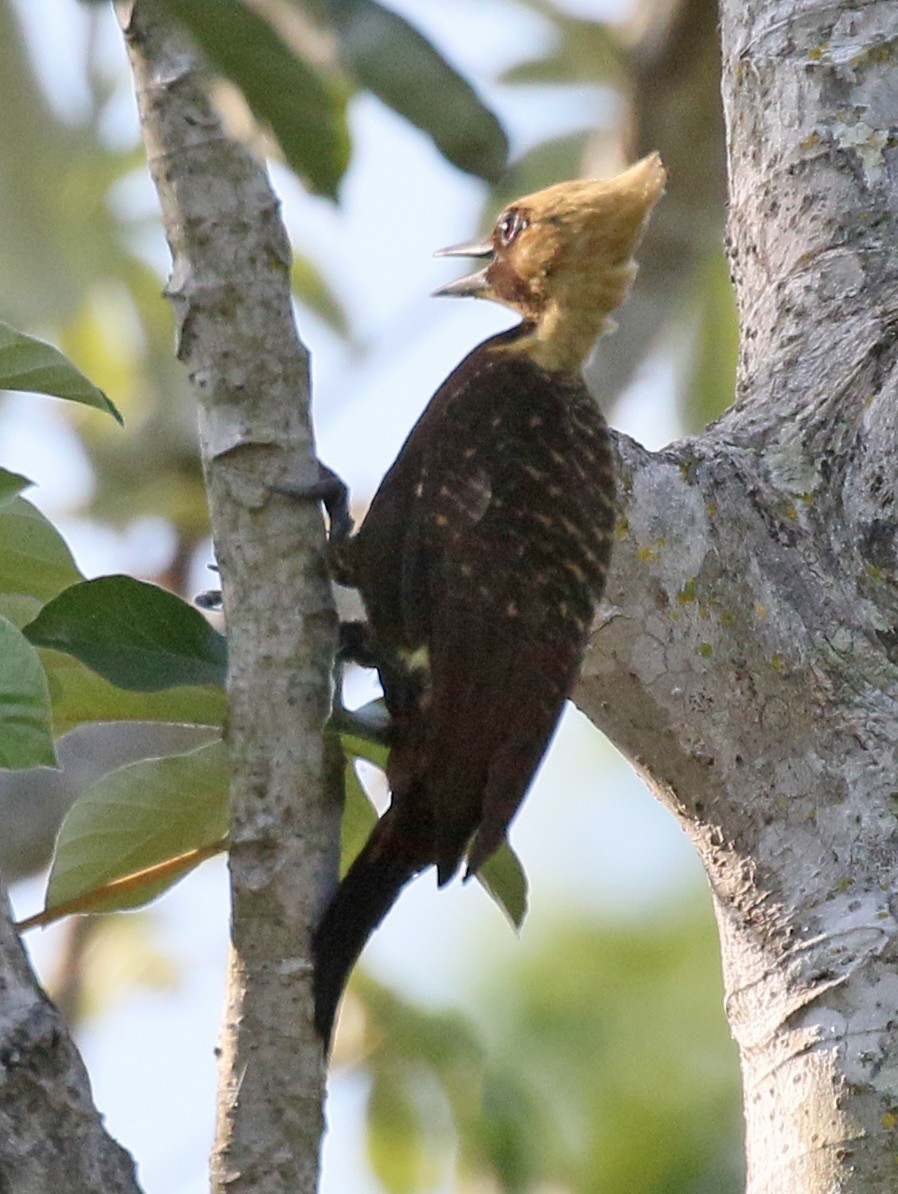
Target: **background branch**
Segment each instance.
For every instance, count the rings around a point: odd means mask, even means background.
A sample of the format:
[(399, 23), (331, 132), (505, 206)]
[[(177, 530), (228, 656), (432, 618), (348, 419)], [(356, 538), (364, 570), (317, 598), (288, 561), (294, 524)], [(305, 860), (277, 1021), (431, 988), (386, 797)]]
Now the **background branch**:
[[(647, 350), (685, 338), (688, 329), (683, 318), (702, 291), (702, 275), (721, 252), (726, 183), (722, 108), (720, 96), (720, 45), (716, 0), (679, 0), (661, 5), (637, 5), (630, 21), (622, 27), (628, 83), (628, 124), (621, 132), (621, 165), (660, 149), (671, 182), (664, 200), (652, 214), (639, 254), (639, 282), (621, 314), (615, 334), (604, 339), (585, 369), (588, 382), (605, 405), (620, 396), (645, 361)], [(596, 168), (587, 151), (586, 173), (611, 173), (604, 161)]]
[(0, 1186), (5, 1194), (30, 1194), (42, 1190), (65, 1190), (77, 1194), (140, 1194), (130, 1156), (103, 1129), (101, 1116), (93, 1106), (88, 1076), (62, 1018), (39, 987), (9, 918), (5, 887), (0, 883), (0, 1102)]

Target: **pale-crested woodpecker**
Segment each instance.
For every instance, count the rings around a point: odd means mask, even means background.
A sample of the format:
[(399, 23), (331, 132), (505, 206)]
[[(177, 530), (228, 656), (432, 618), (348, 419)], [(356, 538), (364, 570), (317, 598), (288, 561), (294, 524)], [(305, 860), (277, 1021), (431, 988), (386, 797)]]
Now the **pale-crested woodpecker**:
[(611, 180), (571, 180), (519, 199), (504, 209), (488, 239), (442, 252), (486, 258), (485, 268), (436, 292), (487, 298), (514, 308), (522, 321), (474, 348), (436, 392), (383, 480), (357, 533), (331, 542), (334, 578), (359, 590), (370, 623), (366, 650), (379, 668), (391, 721), (387, 775), (392, 801), (328, 904), (314, 936), (316, 1026), (327, 1047), (345, 980), (369, 936), (412, 876), (434, 864), (442, 886), (466, 859), (468, 875), (476, 871), (503, 841), (574, 686), (608, 568), (615, 518), (615, 467), (607, 426), (580, 373), (584, 360), (627, 292), (636, 272), (634, 257), (645, 223), (665, 184), (665, 171), (654, 153)]

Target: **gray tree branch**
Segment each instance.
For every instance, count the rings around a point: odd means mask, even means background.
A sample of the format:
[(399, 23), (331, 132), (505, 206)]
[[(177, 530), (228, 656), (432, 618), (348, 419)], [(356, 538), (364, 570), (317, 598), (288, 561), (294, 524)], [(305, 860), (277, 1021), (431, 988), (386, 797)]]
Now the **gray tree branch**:
[(721, 936), (729, 1022), (740, 1049), (744, 1080), (749, 1194), (894, 1191), (898, 1089), (898, 941), (896, 783), (898, 724), (898, 551), (895, 514), (898, 404), (895, 352), (898, 293), (896, 160), (898, 4), (888, 0), (843, 10), (818, 0), (798, 8), (786, 0), (723, 0), (722, 21), (730, 180), (729, 237), (743, 336), (736, 404), (705, 434), (653, 455), (622, 438), (623, 509), (603, 625), (596, 630), (578, 701), (632, 760), (690, 835), (707, 869)]
[(317, 507), (272, 496), (268, 485), (290, 479), (306, 484), (317, 478), (308, 408), (307, 358), (294, 328), (289, 283), (290, 249), (263, 166), (224, 134), (189, 47), (152, 0), (116, 4), (131, 60), (150, 168), (157, 187), (174, 264), (168, 289), (178, 322), (178, 354), (190, 372), (200, 407), (200, 436), (214, 538), (222, 576), (230, 655), (229, 736), (232, 760), (232, 959), (222, 1053), (218, 1134), (213, 1162), (213, 1188), (231, 1193), (315, 1189), (324, 1085), (324, 1054), (312, 1028), (309, 931), (336, 876), (339, 807), (326, 796), (327, 760), (320, 733), (330, 705), (330, 671), (336, 623), (325, 566), (323, 523)]
[(139, 1194), (132, 1159), (104, 1130), (101, 1116), (93, 1105), (87, 1072), (58, 1011), (41, 991), (9, 918), (5, 886), (0, 881), (0, 1189), (6, 1194), (41, 1194), (52, 1189), (79, 1194)]

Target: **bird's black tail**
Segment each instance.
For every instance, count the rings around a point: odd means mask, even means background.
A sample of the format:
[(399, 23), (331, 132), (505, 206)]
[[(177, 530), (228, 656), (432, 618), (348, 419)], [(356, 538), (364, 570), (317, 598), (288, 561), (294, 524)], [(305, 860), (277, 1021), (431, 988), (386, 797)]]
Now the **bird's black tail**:
[(423, 867), (406, 851), (397, 848), (392, 833), (390, 810), (382, 817), (365, 846), (342, 880), (313, 935), (315, 1027), (328, 1051), (338, 1004), (349, 975), (367, 940), (392, 907), (405, 883)]

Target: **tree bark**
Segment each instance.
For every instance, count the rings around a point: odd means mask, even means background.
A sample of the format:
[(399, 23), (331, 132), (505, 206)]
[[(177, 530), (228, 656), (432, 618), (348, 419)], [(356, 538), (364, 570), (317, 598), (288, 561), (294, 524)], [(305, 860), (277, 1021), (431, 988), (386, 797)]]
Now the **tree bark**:
[(787, 0), (723, 0), (722, 29), (730, 185), (729, 248), (741, 317), (742, 347), (735, 405), (702, 435), (653, 454), (621, 436), (622, 513), (603, 623), (597, 628), (577, 698), (584, 710), (620, 746), (692, 837), (709, 876), (722, 945), (727, 1015), (740, 1050), (744, 1082), (749, 1194), (892, 1192), (898, 1181), (898, 955), (896, 742), (898, 738), (898, 550), (896, 528), (898, 257), (895, 45), (898, 40), (898, 4), (888, 0), (842, 11), (818, 0), (797, 7)]
[(228, 732), (233, 766), (231, 855), (232, 953), (226, 1021), (223, 1033), (218, 1133), (213, 1160), (213, 1189), (231, 1192), (312, 1191), (316, 1186), (325, 1073), (322, 1046), (312, 1029), (310, 930), (336, 877), (339, 807), (326, 792), (329, 762), (320, 734), (330, 708), (330, 674), (336, 623), (325, 565), (323, 523), (317, 506), (271, 496), (270, 484), (317, 480), (308, 409), (307, 357), (294, 328), (289, 281), (290, 249), (264, 169), (248, 152), (224, 136), (189, 47), (152, 0), (116, 5), (128, 44), (151, 171), (158, 190), (174, 264), (168, 290), (178, 321), (178, 354), (189, 370), (199, 402), (201, 444), (214, 538), (222, 576), (230, 659)]
[(139, 1194), (132, 1158), (104, 1130), (101, 1117), (92, 1103), (89, 1081), (83, 1063), (58, 1011), (41, 991), (9, 918), (5, 886), (0, 881), (0, 1190), (5, 1194), (42, 1194), (50, 1189), (81, 1194)]

